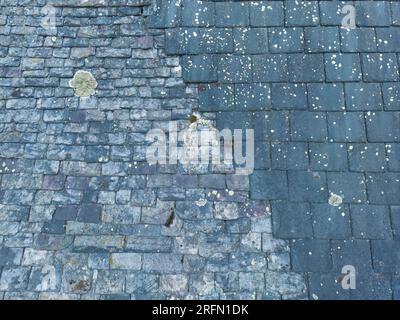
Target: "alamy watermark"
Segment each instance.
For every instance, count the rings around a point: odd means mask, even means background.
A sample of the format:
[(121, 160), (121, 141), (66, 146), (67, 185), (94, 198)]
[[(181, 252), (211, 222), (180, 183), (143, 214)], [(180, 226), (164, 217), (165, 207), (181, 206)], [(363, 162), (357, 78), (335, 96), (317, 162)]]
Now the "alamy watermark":
[(342, 269), (342, 274), (344, 275), (341, 281), (341, 285), (344, 290), (355, 290), (356, 288), (356, 270), (354, 266), (352, 265), (345, 265)]
[(56, 24), (56, 9), (53, 5), (49, 4), (46, 4), (41, 10), (41, 14), (45, 15), (44, 16), (41, 21), (41, 25), (44, 29), (53, 31), (57, 29)]
[(342, 14), (345, 15), (342, 20), (342, 27), (346, 29), (355, 29), (356, 27), (356, 8), (352, 5), (349, 4), (344, 6), (341, 11)]
[(167, 164), (172, 165), (178, 164), (195, 166), (212, 164), (219, 165), (234, 166), (236, 174), (248, 175), (254, 172), (254, 129), (246, 129), (243, 136), (243, 129), (224, 129), (220, 131), (210, 126), (204, 126), (200, 128), (196, 125), (192, 125), (179, 131), (177, 123), (173, 121), (169, 123), (167, 131), (160, 129), (153, 129), (148, 132), (146, 138), (149, 145), (146, 151), (146, 158), (148, 163), (152, 165), (158, 164), (165, 165)]

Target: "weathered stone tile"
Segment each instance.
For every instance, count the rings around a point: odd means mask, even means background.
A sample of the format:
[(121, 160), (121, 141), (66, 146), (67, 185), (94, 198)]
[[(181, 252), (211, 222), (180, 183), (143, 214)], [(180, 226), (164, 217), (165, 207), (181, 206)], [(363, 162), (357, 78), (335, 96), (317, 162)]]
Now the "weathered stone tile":
[[(251, 198), (258, 200), (266, 200), (287, 199), (288, 195), (287, 180), (286, 174), (281, 171), (255, 171), (253, 175), (250, 177), (251, 191)], [(275, 186), (272, 189), (266, 186), (273, 185)], [(280, 183), (275, 185), (274, 184), (277, 180)]]
[(88, 267), (92, 269), (109, 269), (109, 254), (107, 253), (91, 253), (89, 254), (88, 263)]
[(372, 252), (373, 266), (376, 271), (381, 272), (398, 272), (400, 264), (399, 263), (400, 255), (399, 257), (398, 241), (388, 240), (377, 241), (371, 241)]
[(297, 296), (302, 297), (306, 292), (306, 285), (303, 276), (297, 273), (289, 272), (291, 273), (283, 272), (268, 271), (265, 275), (265, 286), (268, 292), (274, 295), (279, 294), (289, 297), (295, 297)]
[(160, 278), (160, 289), (166, 293), (183, 295), (188, 289), (188, 279), (187, 275), (181, 274), (178, 274), (174, 275), (162, 275)]
[(216, 202), (218, 203), (215, 203), (215, 217), (216, 219), (227, 220), (233, 220), (238, 219), (240, 214), (238, 209), (238, 205), (235, 203)]
[[(0, 199), (0, 299), (94, 299), (98, 300), (161, 299), (397, 299), (400, 295), (398, 274), (399, 192), (399, 43), (400, 8), (395, 1), (230, 1), (154, 0), (115, 1), (111, 4), (56, 0), (57, 24), (55, 30), (38, 26), (38, 8), (11, 0), (0, 18)], [(237, 166), (221, 164), (183, 165), (149, 165), (146, 158), (148, 132), (152, 129), (168, 130), (169, 121), (176, 121), (180, 129), (194, 126), (194, 115), (198, 123), (214, 124), (219, 129), (255, 129), (254, 174), (238, 176)], [(69, 82), (78, 70), (91, 71), (96, 83), (90, 97), (82, 98)], [(339, 279), (343, 265), (355, 265), (357, 272), (357, 290), (342, 290)], [(356, 7), (356, 29), (342, 28), (345, 4)]]
[(140, 219), (141, 208), (129, 205), (105, 205), (104, 210), (102, 216), (102, 222), (106, 223), (121, 224), (127, 224), (138, 223)]
[(34, 244), (33, 248), (35, 249), (46, 250), (60, 250), (64, 249), (68, 247), (72, 244), (74, 240), (72, 236), (61, 235), (45, 234), (37, 234), (34, 238)]
[(236, 254), (231, 254), (229, 260), (230, 269), (234, 271), (246, 271), (248, 272), (265, 271), (267, 267), (267, 261), (264, 254), (240, 252)]
[(318, 3), (314, 1), (296, 1), (284, 0), (285, 12), (285, 20), (286, 25), (293, 26), (313, 26), (318, 25), (319, 21), (319, 12)]
[(366, 181), (362, 173), (347, 173), (333, 172), (328, 174), (328, 180), (329, 192), (340, 196), (343, 198), (343, 202), (352, 203), (361, 203), (365, 202), (367, 197), (366, 192)]
[(26, 267), (12, 267), (10, 268), (6, 268), (2, 270), (0, 281), (0, 291), (7, 291), (11, 292), (16, 291), (22, 291), (26, 290), (28, 283), (30, 268)]
[(61, 207), (57, 207), (53, 216), (53, 219), (56, 220), (75, 220), (77, 216), (78, 210), (78, 206), (63, 206)]
[(379, 1), (375, 2), (364, 2), (356, 3), (356, 9), (357, 15), (358, 25), (363, 26), (386, 26), (390, 25), (390, 8), (389, 4), (384, 1)]
[(302, 238), (308, 238), (312, 237), (313, 230), (312, 229), (312, 218), (310, 208), (307, 203), (288, 203), (281, 201), (276, 201), (272, 203), (273, 230), (274, 234), (277, 238), (289, 239)]
[(107, 251), (113, 249), (121, 249), (124, 245), (124, 236), (104, 236), (106, 235), (98, 236), (90, 236), (82, 235), (80, 236), (76, 236), (74, 240), (74, 249), (77, 251), (86, 252)]
[(83, 205), (79, 206), (78, 214), (77, 219), (78, 221), (88, 223), (100, 223), (101, 219), (101, 215), (102, 209), (101, 205), (91, 204), (86, 204), (88, 205)]
[(313, 218), (313, 223), (314, 237), (322, 239), (345, 239), (351, 236), (350, 213), (347, 205), (341, 205), (337, 207), (327, 204), (314, 204), (311, 206), (311, 210)]
[(120, 294), (124, 292), (124, 287), (125, 279), (123, 271), (111, 270), (102, 270), (97, 273), (97, 277), (95, 285), (95, 292), (99, 294)]
[(150, 271), (171, 274), (182, 271), (183, 267), (183, 259), (182, 261), (183, 256), (175, 254), (157, 253), (144, 253), (143, 256), (143, 264), (142, 269), (146, 272)]
[(15, 248), (3, 247), (1, 248), (0, 249), (0, 266), (6, 267), (11, 266), (15, 266), (20, 264), (23, 252), (23, 250), (19, 248)]
[(279, 26), (283, 25), (284, 21), (284, 10), (283, 1), (276, 1), (272, 2), (266, 1), (252, 1), (250, 4), (250, 24), (253, 26)]
[(307, 270), (311, 272), (326, 272), (331, 270), (332, 266), (332, 260), (330, 250), (329, 241), (325, 240), (296, 240), (291, 247), (291, 258), (293, 270), (300, 272)]
[(353, 228), (353, 233), (356, 238), (367, 239), (385, 239), (391, 237), (391, 230), (390, 221), (389, 208), (385, 206), (365, 205), (351, 205), (350, 209), (351, 213)]
[(211, 202), (205, 202), (201, 201), (196, 203), (190, 202), (189, 201), (183, 202), (180, 201), (176, 203), (175, 213), (182, 219), (185, 220), (187, 219), (192, 220), (201, 220), (210, 219), (213, 215), (213, 210)]
[(112, 269), (133, 270), (140, 270), (142, 265), (142, 258), (141, 254), (135, 253), (112, 253), (110, 257), (110, 268)]
[(157, 293), (159, 286), (159, 276), (153, 274), (134, 272), (136, 273), (128, 273), (126, 277), (126, 291), (129, 293), (137, 294), (142, 294)]
[(22, 266), (41, 265), (50, 265), (53, 263), (54, 255), (52, 251), (41, 250), (37, 250), (32, 248), (26, 248), (24, 251), (22, 262)]
[(215, 235), (211, 234), (206, 236), (205, 240), (201, 241), (198, 248), (200, 256), (208, 257), (216, 253), (226, 253), (235, 252), (239, 247), (240, 238), (239, 234), (221, 235)]
[(29, 279), (28, 290), (32, 291), (47, 292), (56, 292), (60, 290), (61, 284), (61, 267), (52, 265), (45, 265), (38, 267), (33, 267)]
[(100, 175), (100, 166), (99, 164), (89, 163), (74, 161), (67, 161), (62, 163), (62, 172), (67, 175), (78, 176), (96, 176)]
[(216, 2), (216, 26), (221, 27), (244, 26), (249, 26), (249, 8), (248, 3), (244, 2), (224, 3), (226, 2)]
[(126, 242), (126, 248), (133, 251), (138, 252), (170, 252), (172, 243), (171, 238), (163, 237), (158, 237), (136, 236), (128, 236)]

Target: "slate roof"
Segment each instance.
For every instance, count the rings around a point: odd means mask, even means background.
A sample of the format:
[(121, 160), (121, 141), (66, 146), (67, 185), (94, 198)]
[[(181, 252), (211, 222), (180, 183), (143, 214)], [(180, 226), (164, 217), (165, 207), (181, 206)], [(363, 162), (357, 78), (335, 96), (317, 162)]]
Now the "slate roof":
[[(56, 29), (47, 29), (42, 26), (44, 0), (0, 0), (0, 299), (51, 299), (159, 299), (170, 298), (209, 299), (400, 299), (400, 239), (400, 3), (396, 1), (222, 1), (166, 0), (54, 1)], [(195, 111), (220, 129), (255, 129), (255, 172), (249, 176), (237, 176), (227, 167), (150, 166), (146, 161), (146, 133), (153, 128), (166, 128), (171, 120), (185, 128)], [(78, 70), (90, 70), (97, 82), (96, 94), (86, 99), (76, 97), (68, 82)], [(356, 7), (356, 29), (342, 29), (342, 7), (349, 3)], [(356, 290), (344, 290), (341, 285), (343, 267), (349, 265), (356, 267)]]

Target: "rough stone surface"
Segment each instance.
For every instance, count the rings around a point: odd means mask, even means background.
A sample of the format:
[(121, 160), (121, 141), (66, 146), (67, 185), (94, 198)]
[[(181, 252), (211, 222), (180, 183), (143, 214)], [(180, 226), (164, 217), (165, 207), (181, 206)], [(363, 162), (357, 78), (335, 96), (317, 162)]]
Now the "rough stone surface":
[[(56, 22), (54, 29), (42, 24), (45, 1), (6, 1), (0, 2), (0, 299), (399, 299), (400, 245), (400, 125), (399, 48), (400, 5), (395, 1), (356, 1), (356, 29), (341, 28), (343, 2), (322, 0), (204, 1), (185, 0), (47, 1), (55, 6)], [(255, 171), (249, 175), (236, 175), (230, 165), (150, 165), (146, 160), (148, 130), (168, 128), (169, 121), (176, 121), (180, 129), (201, 122), (220, 129), (255, 129)], [(356, 267), (357, 289), (343, 290), (340, 282), (344, 265)], [(70, 82), (81, 69), (93, 76), (87, 93), (71, 88)]]

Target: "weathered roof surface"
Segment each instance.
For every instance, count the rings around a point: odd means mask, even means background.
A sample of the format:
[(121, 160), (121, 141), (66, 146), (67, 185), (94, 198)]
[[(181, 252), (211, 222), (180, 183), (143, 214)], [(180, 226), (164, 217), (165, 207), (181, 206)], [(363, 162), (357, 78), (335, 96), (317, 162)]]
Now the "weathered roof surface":
[[(56, 8), (43, 9), (44, 1), (0, 0), (0, 298), (143, 299), (183, 298), (222, 299), (400, 299), (400, 240), (400, 3), (393, 1), (355, 1), (355, 29), (342, 28), (342, 9), (349, 1), (219, 1), (165, 0), (145, 1), (123, 0), (52, 1)], [(232, 167), (220, 166), (150, 165), (146, 160), (146, 135), (152, 128), (166, 129), (173, 120), (183, 129), (197, 121), (221, 129), (255, 129), (255, 171), (250, 175), (235, 175)], [(342, 267), (353, 266), (356, 273), (356, 290), (342, 289)], [(75, 80), (78, 70), (88, 71), (89, 82)]]

